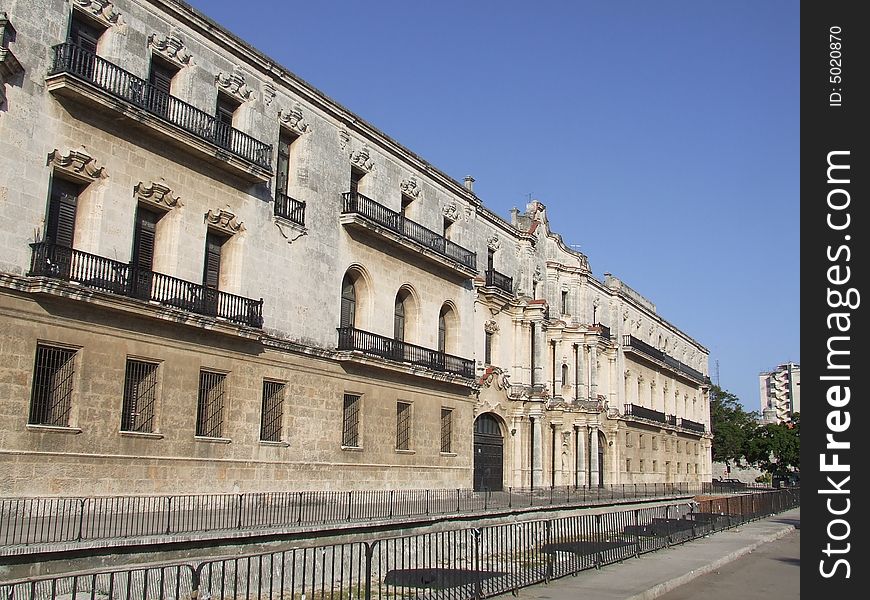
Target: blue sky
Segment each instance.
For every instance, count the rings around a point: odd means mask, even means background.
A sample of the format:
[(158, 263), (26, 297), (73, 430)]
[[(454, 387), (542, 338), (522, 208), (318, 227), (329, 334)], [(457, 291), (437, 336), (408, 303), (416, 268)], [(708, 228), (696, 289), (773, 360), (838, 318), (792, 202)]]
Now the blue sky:
[(512, 206), (523, 208), (531, 196), (545, 203), (553, 228), (588, 256), (595, 275), (611, 272), (657, 304), (658, 313), (710, 349), (710, 373), (715, 383), (717, 362), (721, 386), (735, 393), (750, 410), (758, 410), (758, 373), (787, 361), (799, 362), (799, 2), (781, 0), (720, 2), (687, 0), (585, 2), (443, 1), (306, 2), (195, 0), (190, 4), (460, 182), (467, 174), (476, 178), (475, 191), (488, 207), (507, 219)]

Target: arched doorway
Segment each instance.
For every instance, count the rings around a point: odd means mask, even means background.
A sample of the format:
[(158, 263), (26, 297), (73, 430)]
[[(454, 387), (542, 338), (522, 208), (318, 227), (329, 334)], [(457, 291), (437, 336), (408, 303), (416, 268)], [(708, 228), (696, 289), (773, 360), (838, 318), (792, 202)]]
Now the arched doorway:
[(500, 491), (503, 487), (503, 469), (504, 441), (499, 423), (495, 416), (489, 413), (484, 413), (477, 418), (474, 425), (474, 461), (473, 490), (478, 491)]
[(598, 434), (598, 486), (603, 488), (605, 480), (605, 449), (607, 445), (606, 436), (599, 429)]

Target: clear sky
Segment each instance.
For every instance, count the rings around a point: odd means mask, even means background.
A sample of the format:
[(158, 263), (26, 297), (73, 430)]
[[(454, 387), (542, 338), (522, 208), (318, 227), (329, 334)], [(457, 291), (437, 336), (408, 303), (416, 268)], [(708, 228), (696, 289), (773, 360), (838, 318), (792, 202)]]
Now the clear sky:
[(656, 304), (659, 314), (710, 349), (710, 377), (736, 394), (749, 410), (759, 410), (758, 374), (786, 361), (799, 362), (799, 2), (791, 0), (540, 1), (359, 1), (193, 0), (193, 6), (458, 181), (472, 174), (476, 193), (490, 209), (504, 217), (533, 198), (545, 203), (553, 229), (587, 255), (596, 277), (611, 272)]

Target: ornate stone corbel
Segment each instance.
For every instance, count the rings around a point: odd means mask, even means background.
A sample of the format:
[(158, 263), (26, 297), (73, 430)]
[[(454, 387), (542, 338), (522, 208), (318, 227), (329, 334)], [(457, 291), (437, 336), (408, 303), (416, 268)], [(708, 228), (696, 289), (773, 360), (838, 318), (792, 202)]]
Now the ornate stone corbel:
[(374, 163), (370, 157), (370, 150), (366, 144), (360, 150), (352, 151), (349, 156), (351, 163), (364, 171), (369, 172), (373, 169)]
[(416, 177), (412, 176), (407, 179), (403, 180), (400, 184), (402, 194), (415, 199), (419, 198), (421, 191)]
[(244, 224), (237, 220), (236, 216), (231, 212), (221, 209), (211, 209), (203, 215), (205, 222), (214, 227), (222, 230), (231, 235), (241, 232), (245, 230)]
[(305, 120), (301, 107), (298, 103), (294, 103), (289, 111), (280, 110), (278, 114), (279, 121), (284, 125), (301, 135), (310, 131), (310, 126)]
[(279, 218), (275, 218), (274, 222), (283, 238), (287, 241), (289, 245), (308, 233), (307, 229), (300, 226)]
[(496, 333), (499, 329), (498, 323), (494, 320), (490, 320), (485, 323), (485, 332), (491, 334)]
[(494, 251), (498, 250), (500, 247), (500, 241), (497, 235), (492, 235), (487, 241), (488, 248)]
[(349, 145), (350, 141), (350, 135), (346, 129), (343, 128), (338, 131), (339, 139), (339, 145), (342, 152), (346, 151)]
[(108, 27), (122, 24), (121, 14), (116, 10), (114, 4), (108, 0), (73, 0), (74, 4), (103, 24)]
[(182, 38), (175, 31), (171, 31), (163, 37), (159, 38), (157, 33), (150, 34), (148, 38), (148, 45), (157, 54), (171, 62), (183, 67), (191, 65), (192, 55), (186, 47)]
[(231, 74), (219, 73), (215, 76), (215, 82), (218, 87), (227, 93), (232, 95), (244, 101), (249, 101), (255, 99), (255, 93), (246, 85), (244, 73), (236, 66)]
[(173, 196), (169, 187), (162, 183), (154, 182), (147, 186), (142, 182), (138, 182), (134, 188), (134, 196), (138, 201), (147, 203), (158, 207), (165, 210), (183, 206), (178, 196)]
[[(270, 106), (275, 97), (277, 93), (277, 89), (274, 84), (270, 81), (266, 81), (263, 85), (263, 101), (266, 106)], [(279, 115), (280, 117), (280, 110)]]
[(95, 181), (99, 179), (107, 177), (104, 167), (98, 167), (94, 158), (87, 154), (82, 146), (82, 150), (71, 150), (64, 156), (59, 150), (55, 149), (48, 156), (47, 165), (52, 166), (57, 170), (68, 173), (76, 177), (90, 179)]
[(459, 217), (459, 210), (455, 202), (452, 202), (441, 208), (443, 216), (447, 219), (455, 222)]

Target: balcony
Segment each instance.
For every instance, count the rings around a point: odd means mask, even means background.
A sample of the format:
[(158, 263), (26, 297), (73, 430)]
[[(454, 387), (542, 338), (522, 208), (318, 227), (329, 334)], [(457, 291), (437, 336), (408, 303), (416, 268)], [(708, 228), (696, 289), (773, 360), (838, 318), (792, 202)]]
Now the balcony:
[(599, 323), (592, 324), (593, 329), (596, 329), (600, 337), (605, 338), (603, 339), (609, 340), (611, 336), (611, 331), (609, 327)]
[(503, 291), (513, 296), (513, 279), (493, 269), (485, 271), (485, 285), (488, 287), (493, 287)]
[(694, 383), (703, 385), (708, 383), (709, 379), (700, 372), (694, 369), (661, 351), (642, 341), (630, 335), (623, 335), (623, 347), (652, 359), (667, 367), (672, 371), (687, 378)]
[(54, 47), (54, 61), (46, 80), (47, 89), (56, 94), (117, 111), (161, 138), (189, 150), (193, 150), (202, 158), (225, 168), (254, 182), (267, 182), (271, 176), (272, 147), (220, 121), (215, 117), (157, 89), (148, 82), (135, 76), (114, 64), (68, 42)]
[(351, 327), (340, 327), (338, 331), (338, 350), (349, 351), (358, 351), (388, 360), (421, 366), (433, 371), (449, 373), (469, 379), (475, 378), (474, 361), (450, 355), (439, 351), (426, 348)]
[(702, 434), (706, 433), (706, 428), (704, 424), (684, 418), (680, 420), (680, 426), (684, 429), (698, 433)]
[(305, 213), (305, 202), (296, 200), (280, 192), (276, 192), (274, 207), (274, 215), (280, 217), (287, 219), (296, 224), (304, 227)]
[(476, 254), (417, 223), (361, 194), (349, 192), (342, 194), (342, 224), (368, 231), (399, 246), (418, 254), (440, 267), (445, 267), (467, 278), (476, 275)]
[(655, 422), (655, 423), (668, 424), (667, 416), (665, 413), (641, 406), (632, 404), (624, 404), (624, 415), (628, 417), (632, 417), (643, 420)]
[(63, 280), (105, 292), (171, 307), (198, 314), (227, 320), (239, 325), (261, 328), (263, 299), (258, 301), (220, 291), (180, 279), (95, 255), (50, 243), (41, 242), (30, 245), (33, 251), (29, 276), (39, 276)]

